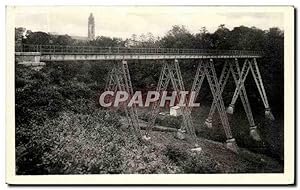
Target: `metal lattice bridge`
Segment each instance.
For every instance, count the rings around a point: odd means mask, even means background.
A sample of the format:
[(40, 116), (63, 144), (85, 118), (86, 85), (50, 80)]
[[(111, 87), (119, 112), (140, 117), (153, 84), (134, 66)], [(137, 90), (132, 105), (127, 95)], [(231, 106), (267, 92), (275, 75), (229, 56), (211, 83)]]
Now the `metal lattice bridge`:
[[(57, 61), (92, 60), (115, 60), (111, 70), (108, 75), (106, 90), (113, 91), (126, 91), (129, 95), (133, 96), (133, 90), (128, 67), (127, 60), (159, 60), (162, 65), (160, 76), (156, 90), (158, 92), (166, 91), (169, 84), (170, 83), (175, 91), (185, 91), (184, 83), (182, 77), (179, 65), (180, 60), (191, 59), (198, 61), (198, 67), (196, 71), (194, 80), (190, 91), (195, 92), (196, 96), (200, 93), (202, 84), (206, 77), (213, 96), (213, 102), (211, 106), (209, 114), (205, 122), (205, 126), (212, 128), (212, 122), (215, 111), (219, 113), (220, 119), (227, 138), (226, 144), (229, 149), (237, 152), (237, 146), (233, 136), (227, 114), (233, 114), (235, 104), (238, 98), (241, 99), (245, 112), (249, 122), (249, 129), (251, 137), (259, 142), (260, 138), (257, 127), (254, 120), (244, 83), (249, 73), (252, 75), (265, 108), (265, 115), (269, 120), (274, 120), (268, 101), (261, 76), (258, 66), (257, 60), (264, 55), (261, 51), (222, 50), (186, 49), (154, 48), (140, 48), (106, 47), (108, 48), (89, 46), (70, 46), (48, 45), (23, 45), (21, 52), (16, 52), (16, 58), (18, 62), (35, 59), (42, 62)], [(137, 138), (141, 139), (148, 138), (149, 132), (153, 127), (160, 110), (158, 105), (155, 102), (152, 107), (151, 116), (145, 136), (141, 132), (138, 119), (137, 109), (135, 105), (131, 107), (124, 107), (128, 122)], [(186, 133), (196, 141), (196, 136), (191, 113), (192, 107), (181, 107), (183, 118), (181, 128), (177, 131), (181, 133)], [(222, 95), (230, 75), (231, 75), (236, 86), (231, 102), (226, 111)], [(217, 59), (223, 63), (223, 68), (220, 76), (218, 78), (215, 68), (214, 61)], [(177, 100), (180, 99), (178, 94)]]

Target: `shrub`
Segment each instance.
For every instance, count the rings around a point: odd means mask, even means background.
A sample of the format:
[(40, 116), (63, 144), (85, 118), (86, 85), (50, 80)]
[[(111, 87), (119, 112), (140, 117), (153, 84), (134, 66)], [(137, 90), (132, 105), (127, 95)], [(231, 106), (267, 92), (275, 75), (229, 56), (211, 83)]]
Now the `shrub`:
[(183, 173), (217, 173), (222, 171), (221, 166), (209, 157), (204, 154), (199, 154), (190, 152), (183, 148), (179, 148), (178, 146), (171, 145), (167, 145), (165, 151), (165, 155), (178, 166), (182, 169)]
[(33, 124), (27, 132), (31, 134), (27, 144), (22, 144), (17, 147), (17, 174), (32, 174), (99, 174), (132, 173), (179, 173), (179, 167), (175, 165), (163, 154), (159, 148), (152, 144), (146, 144), (136, 141), (130, 130), (120, 128), (119, 117), (115, 113), (99, 110), (92, 114), (77, 114), (70, 112), (66, 112), (55, 119), (51, 120), (46, 120), (43, 125), (39, 125)]
[(91, 115), (69, 113), (65, 113), (53, 120), (46, 120), (44, 125), (39, 125), (33, 124), (30, 131), (32, 135), (27, 144), (20, 145), (18, 150), (24, 149), (22, 153), (17, 151), (17, 174), (38, 174), (42, 173), (53, 174), (62, 174), (93, 173), (120, 173), (122, 170), (122, 158), (120, 155), (120, 147), (124, 144), (124, 140), (121, 135), (117, 132), (119, 124), (116, 115), (105, 111), (99, 111)]
[(183, 119), (182, 121), (182, 116), (178, 117), (170, 116), (165, 116), (161, 117), (157, 117), (156, 122), (157, 125), (165, 126), (166, 127), (175, 128), (179, 129), (181, 126)]

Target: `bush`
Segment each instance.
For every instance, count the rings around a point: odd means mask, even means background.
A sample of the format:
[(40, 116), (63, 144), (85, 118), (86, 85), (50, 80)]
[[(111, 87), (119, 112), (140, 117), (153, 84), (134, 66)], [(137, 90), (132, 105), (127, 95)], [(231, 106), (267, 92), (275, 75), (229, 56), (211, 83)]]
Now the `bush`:
[[(92, 93), (91, 89), (86, 84), (75, 79), (70, 79), (76, 74), (69, 74), (69, 77), (65, 75), (58, 77), (57, 75), (61, 70), (64, 71), (63, 66), (67, 67), (67, 64), (58, 66), (56, 64), (49, 66), (47, 66), (40, 71), (36, 71), (18, 64), (16, 67), (16, 125), (29, 124), (32, 122), (42, 123), (45, 119), (57, 117), (59, 112), (72, 109), (73, 103), (85, 99), (91, 101)], [(57, 66), (58, 70), (54, 70)]]
[(157, 117), (156, 122), (156, 124), (161, 126), (173, 128), (179, 129), (181, 126), (183, 119), (182, 121), (182, 116), (178, 117), (170, 116), (165, 116), (163, 117)]
[[(155, 121), (155, 124), (161, 126), (173, 128), (179, 129), (181, 127), (183, 120), (182, 116), (177, 117), (168, 115), (161, 116), (163, 115), (158, 115)], [(143, 120), (147, 122), (149, 122), (152, 113), (150, 109), (148, 110), (143, 109), (145, 110), (140, 109), (138, 112), (139, 119)]]
[(180, 170), (154, 145), (150, 144), (144, 144), (137, 141), (129, 130), (120, 128), (119, 117), (114, 113), (100, 110), (92, 114), (77, 114), (70, 112), (66, 112), (57, 118), (52, 120), (46, 120), (43, 125), (32, 125), (27, 132), (31, 134), (27, 144), (18, 145), (16, 154), (17, 158), (17, 174), (27, 175), (42, 174), (104, 174), (127, 173), (176, 173)]
[(204, 154), (198, 155), (200, 154), (188, 152), (186, 149), (177, 147), (178, 146), (171, 145), (167, 145), (165, 151), (165, 155), (171, 160), (178, 166), (180, 166), (180, 168), (182, 168), (183, 173), (219, 173), (223, 170), (222, 169), (218, 163), (217, 163), (209, 157)]
[[(39, 174), (41, 173), (54, 174), (101, 173), (120, 173), (123, 169), (121, 168), (122, 162), (122, 158), (120, 155), (120, 147), (124, 144), (124, 140), (121, 135), (117, 132), (119, 125), (117, 115), (104, 111), (99, 111), (91, 115), (69, 113), (65, 113), (53, 120), (46, 120), (44, 125), (39, 125), (33, 124), (29, 132), (31, 132), (31, 137), (26, 145), (21, 145), (18, 147), (23, 147), (23, 152), (17, 152), (17, 174)], [(22, 148), (17, 148), (18, 150), (22, 150)]]

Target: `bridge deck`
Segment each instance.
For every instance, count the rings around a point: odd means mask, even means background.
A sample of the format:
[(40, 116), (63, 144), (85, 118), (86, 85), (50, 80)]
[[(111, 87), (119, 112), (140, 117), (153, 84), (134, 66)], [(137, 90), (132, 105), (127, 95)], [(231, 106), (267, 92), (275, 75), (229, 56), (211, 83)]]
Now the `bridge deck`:
[(108, 47), (86, 46), (72, 46), (50, 45), (32, 45), (24, 44), (22, 47), (22, 52), (39, 52), (41, 55), (41, 61), (57, 61), (80, 60), (102, 60), (143, 59), (193, 59), (216, 58), (257, 58), (262, 57), (263, 52), (261, 51), (228, 50), (220, 50), (198, 49), (184, 49), (162, 48), (137, 48), (115, 47)]

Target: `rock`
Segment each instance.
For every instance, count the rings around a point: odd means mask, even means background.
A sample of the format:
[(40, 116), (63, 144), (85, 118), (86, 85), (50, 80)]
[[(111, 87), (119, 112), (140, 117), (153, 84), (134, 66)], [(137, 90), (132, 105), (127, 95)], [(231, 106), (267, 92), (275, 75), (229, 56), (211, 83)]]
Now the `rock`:
[(196, 147), (198, 148), (192, 148), (191, 151), (200, 152), (202, 152), (202, 148), (200, 147)]
[(145, 134), (142, 138), (143, 140), (148, 141), (152, 138), (149, 136), (147, 137)]
[(230, 139), (226, 141), (226, 145), (227, 149), (228, 149), (235, 153), (238, 153), (238, 147), (236, 143), (234, 138), (232, 139)]
[(270, 109), (266, 109), (265, 113), (265, 117), (270, 120), (272, 121), (276, 120), (275, 119)]
[(205, 127), (212, 128), (212, 120), (208, 118), (206, 119), (204, 124), (207, 126)]
[(251, 127), (250, 130), (250, 135), (253, 140), (257, 141), (261, 141), (261, 138), (257, 130), (256, 125), (255, 127)]
[(178, 129), (178, 131), (182, 133), (186, 133), (186, 130), (184, 129), (180, 129), (182, 128)]
[(178, 130), (176, 134), (176, 138), (177, 138), (181, 140), (184, 140), (185, 138), (185, 137), (184, 133), (183, 133), (179, 131)]
[(233, 114), (234, 110), (234, 106), (233, 105), (229, 105), (229, 107), (227, 109), (227, 113), (232, 114)]

